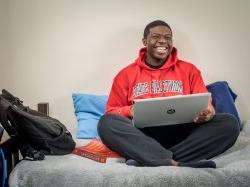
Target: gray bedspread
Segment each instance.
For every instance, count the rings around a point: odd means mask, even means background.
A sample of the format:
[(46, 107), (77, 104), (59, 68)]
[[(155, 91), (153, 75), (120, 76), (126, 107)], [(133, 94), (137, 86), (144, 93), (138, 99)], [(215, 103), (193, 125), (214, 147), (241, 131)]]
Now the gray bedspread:
[(79, 187), (89, 186), (94, 187), (107, 186), (114, 187), (118, 186), (122, 187), (127, 186), (131, 187), (136, 186), (148, 186), (156, 187), (160, 186), (164, 187), (169, 186), (174, 186), (193, 187), (200, 186), (204, 187), (209, 186), (213, 187), (216, 186), (250, 187), (250, 121), (244, 122), (244, 127), (235, 145), (230, 149), (221, 155), (213, 159), (217, 163), (218, 169), (198, 169), (168, 166), (160, 167), (140, 167), (128, 166), (123, 163), (111, 162), (104, 164), (71, 154), (63, 156), (47, 156), (46, 160), (34, 162), (30, 161), (21, 161), (12, 172), (9, 179), (9, 185), (12, 187), (27, 187), (31, 186), (38, 187), (42, 186), (47, 187)]

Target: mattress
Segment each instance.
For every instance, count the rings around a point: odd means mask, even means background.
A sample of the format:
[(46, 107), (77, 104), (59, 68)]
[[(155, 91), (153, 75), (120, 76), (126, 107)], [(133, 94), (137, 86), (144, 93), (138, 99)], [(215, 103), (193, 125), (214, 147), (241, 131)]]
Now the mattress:
[[(14, 169), (10, 175), (9, 184), (12, 187), (27, 187), (31, 186), (40, 187), (54, 187), (58, 186), (63, 187), (80, 187), (84, 186), (98, 187), (102, 186), (121, 187), (128, 186), (132, 187), (145, 186), (151, 187), (180, 186), (186, 187), (211, 186), (237, 186), (246, 187), (250, 186), (250, 121), (245, 121), (239, 137), (234, 146), (222, 154), (212, 159), (216, 162), (218, 169), (213, 169), (207, 168), (197, 169), (185, 167), (164, 166), (158, 167), (140, 167), (128, 166), (123, 163), (114, 161), (106, 163), (100, 163), (72, 154), (61, 156), (46, 156), (46, 159), (42, 161), (21, 161)], [(77, 140), (77, 145), (82, 145), (88, 143), (90, 140)]]

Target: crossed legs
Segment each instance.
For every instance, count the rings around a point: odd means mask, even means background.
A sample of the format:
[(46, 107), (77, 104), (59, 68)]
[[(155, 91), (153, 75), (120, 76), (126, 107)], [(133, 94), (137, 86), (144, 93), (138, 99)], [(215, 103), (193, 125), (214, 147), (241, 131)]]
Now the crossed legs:
[(138, 129), (133, 126), (131, 119), (115, 114), (105, 114), (100, 120), (98, 126), (98, 132), (104, 144), (114, 151), (125, 157), (127, 159), (131, 159), (143, 166), (169, 166), (174, 165), (196, 167), (214, 167), (214, 165), (209, 162), (200, 162), (200, 160), (209, 159), (223, 152), (232, 146), (236, 140), (239, 134), (239, 126), (236, 119), (232, 116), (228, 114), (219, 114), (215, 115), (214, 119), (209, 122), (202, 124), (193, 124), (195, 123), (167, 126), (153, 127), (142, 129)]

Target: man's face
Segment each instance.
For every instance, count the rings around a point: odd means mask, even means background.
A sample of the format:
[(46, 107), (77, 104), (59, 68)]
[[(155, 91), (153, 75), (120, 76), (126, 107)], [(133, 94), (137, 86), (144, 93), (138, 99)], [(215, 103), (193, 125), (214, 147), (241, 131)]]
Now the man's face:
[(171, 31), (168, 27), (164, 26), (157, 26), (152, 28), (151, 28), (149, 33), (146, 38), (143, 39), (143, 44), (146, 46), (147, 50), (147, 56), (148, 54), (151, 58), (156, 60), (159, 61), (165, 60), (171, 52), (173, 47), (172, 39), (172, 35)]

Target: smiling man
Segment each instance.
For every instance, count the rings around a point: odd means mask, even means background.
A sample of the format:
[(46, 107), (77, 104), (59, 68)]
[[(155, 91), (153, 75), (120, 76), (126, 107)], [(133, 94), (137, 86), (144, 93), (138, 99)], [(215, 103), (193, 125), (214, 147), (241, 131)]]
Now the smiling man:
[(177, 49), (173, 46), (172, 35), (172, 30), (168, 24), (161, 20), (157, 20), (148, 24), (145, 29), (142, 41), (145, 47), (140, 50), (139, 55), (135, 62), (122, 69), (114, 78), (106, 109), (106, 113), (100, 120), (98, 126), (98, 132), (102, 141), (111, 149), (126, 158), (128, 165), (143, 166), (175, 166), (199, 168), (216, 168), (216, 163), (210, 159), (226, 150), (232, 146), (236, 140), (239, 134), (239, 126), (237, 121), (232, 115), (226, 114), (215, 114), (214, 109), (211, 103), (193, 119), (193, 123), (154, 127), (150, 127), (141, 129), (134, 127), (132, 122), (133, 114), (133, 105), (135, 99), (162, 97), (200, 93), (205, 93), (207, 90), (202, 78), (200, 72), (193, 64), (180, 60), (177, 56)]
[(150, 25), (145, 30), (143, 39), (143, 43), (147, 48), (147, 53), (145, 61), (148, 65), (153, 65), (151, 66), (155, 67), (163, 65), (173, 48), (172, 39), (172, 33), (171, 28), (163, 25), (156, 26), (149, 29)]

